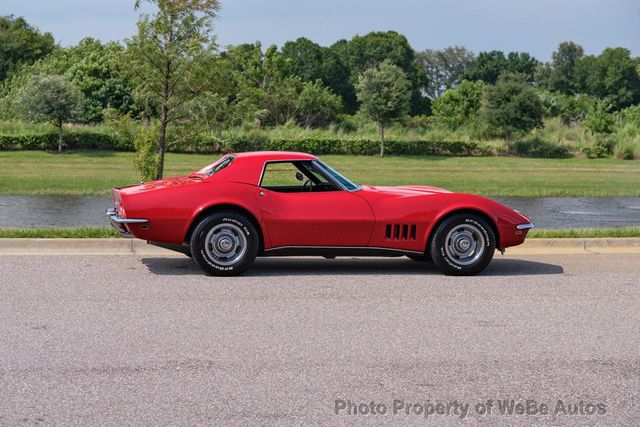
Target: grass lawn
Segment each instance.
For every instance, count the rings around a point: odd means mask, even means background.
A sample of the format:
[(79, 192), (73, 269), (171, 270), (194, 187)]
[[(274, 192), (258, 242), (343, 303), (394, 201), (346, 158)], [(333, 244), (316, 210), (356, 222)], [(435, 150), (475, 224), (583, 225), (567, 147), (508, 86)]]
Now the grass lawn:
[(26, 228), (16, 229), (12, 228), (0, 229), (0, 238), (62, 238), (66, 239), (83, 238), (109, 238), (120, 237), (119, 233), (111, 227), (78, 227), (76, 228)]
[[(493, 196), (640, 196), (640, 161), (627, 161), (612, 159), (538, 159), (507, 157), (390, 157), (342, 156), (328, 155), (321, 158), (355, 182), (382, 185), (418, 184), (439, 186), (450, 190)], [(36, 151), (0, 152), (0, 194), (25, 195), (57, 194), (82, 195), (108, 195), (111, 187), (133, 184), (139, 180), (133, 165), (133, 153), (95, 151), (82, 151), (59, 155)], [(186, 174), (214, 161), (218, 155), (167, 154), (165, 176)]]

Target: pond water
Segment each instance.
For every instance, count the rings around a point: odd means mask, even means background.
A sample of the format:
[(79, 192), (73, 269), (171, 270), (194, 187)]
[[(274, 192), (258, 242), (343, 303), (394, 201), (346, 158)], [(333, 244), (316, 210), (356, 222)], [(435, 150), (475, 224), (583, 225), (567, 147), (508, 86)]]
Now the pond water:
[[(494, 199), (531, 217), (537, 228), (572, 228), (597, 227), (640, 226), (640, 197), (495, 197)], [(0, 228), (15, 227), (33, 228), (37, 227), (109, 226), (108, 220), (104, 214), (106, 208), (112, 207), (111, 196), (0, 196)]]

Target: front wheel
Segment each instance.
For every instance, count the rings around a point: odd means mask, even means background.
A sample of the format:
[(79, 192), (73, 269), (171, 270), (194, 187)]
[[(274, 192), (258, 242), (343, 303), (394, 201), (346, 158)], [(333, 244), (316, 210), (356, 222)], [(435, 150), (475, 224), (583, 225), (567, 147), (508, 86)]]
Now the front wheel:
[(210, 274), (218, 276), (233, 276), (241, 274), (252, 264), (257, 254), (259, 246), (259, 238), (258, 233), (253, 223), (244, 216), (233, 212), (220, 212), (211, 215), (200, 222), (193, 232), (190, 243), (192, 257), (203, 270)]
[(446, 219), (437, 227), (431, 240), (429, 251), (433, 261), (440, 270), (449, 275), (473, 275), (483, 271), (492, 259), (496, 245), (495, 233), (489, 223), (482, 217), (472, 214), (457, 214)]

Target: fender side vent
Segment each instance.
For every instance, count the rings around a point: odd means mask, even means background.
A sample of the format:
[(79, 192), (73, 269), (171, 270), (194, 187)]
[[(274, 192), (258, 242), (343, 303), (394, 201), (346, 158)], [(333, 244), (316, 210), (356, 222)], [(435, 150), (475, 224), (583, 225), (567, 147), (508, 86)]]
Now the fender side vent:
[(390, 240), (416, 240), (417, 228), (416, 224), (387, 224), (385, 228), (385, 239)]

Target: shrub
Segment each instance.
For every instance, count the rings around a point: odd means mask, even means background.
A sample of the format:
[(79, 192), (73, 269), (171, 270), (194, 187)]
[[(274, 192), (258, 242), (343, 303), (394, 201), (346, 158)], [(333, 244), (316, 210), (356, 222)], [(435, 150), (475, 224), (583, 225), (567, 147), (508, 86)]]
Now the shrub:
[(607, 158), (611, 154), (612, 148), (612, 144), (607, 138), (601, 137), (596, 140), (594, 144), (582, 147), (581, 151), (589, 158)]
[(484, 83), (480, 81), (474, 82), (465, 80), (456, 87), (448, 90), (440, 97), (433, 102), (432, 107), (434, 118), (440, 122), (453, 129), (459, 128), (470, 119), (477, 116), (480, 106), (483, 91)]
[(622, 123), (628, 123), (638, 127), (640, 127), (640, 105), (635, 105), (619, 111), (617, 115)]
[(519, 155), (528, 157), (547, 158), (559, 158), (568, 157), (569, 153), (569, 148), (564, 145), (550, 143), (539, 138), (531, 138), (533, 139), (519, 140), (513, 143), (513, 150)]
[(496, 84), (486, 86), (484, 90), (480, 115), (481, 120), (486, 124), (491, 135), (510, 138), (516, 135), (522, 135), (534, 129), (543, 127), (543, 106), (535, 90), (524, 79), (520, 74), (505, 74), (500, 76)]
[(640, 156), (640, 150), (635, 146), (631, 143), (627, 143), (615, 146), (613, 154), (616, 158), (624, 160), (633, 160)]
[(586, 129), (593, 134), (609, 134), (614, 131), (615, 119), (614, 115), (608, 112), (608, 107), (602, 102), (597, 102), (591, 109), (583, 123)]
[(159, 160), (159, 156), (155, 149), (159, 134), (158, 126), (154, 125), (147, 125), (140, 128), (134, 137), (133, 144), (135, 148), (134, 164), (140, 173), (142, 179), (147, 181), (155, 179)]
[[(363, 137), (341, 138), (337, 136), (326, 136), (290, 138), (269, 138), (265, 132), (256, 130), (245, 133), (229, 135), (222, 139), (209, 135), (203, 135), (186, 142), (171, 147), (170, 151), (182, 153), (196, 153), (203, 154), (268, 150), (277, 151), (297, 151), (308, 152), (320, 155), (333, 154), (374, 155), (379, 153), (379, 143), (378, 139)], [(475, 141), (467, 141), (462, 139), (449, 141), (445, 139), (446, 135), (435, 133), (428, 139), (405, 140), (399, 139), (387, 139), (387, 153), (397, 155), (413, 155), (417, 156), (430, 155), (465, 156), (491, 155), (494, 151), (492, 144)], [(92, 133), (87, 130), (74, 130), (65, 138), (72, 149), (114, 149), (124, 151), (135, 151), (139, 146), (145, 154), (140, 155), (146, 159), (151, 152), (144, 144), (149, 139), (151, 131), (145, 131), (146, 126), (142, 126), (132, 135), (133, 141), (125, 142), (116, 136), (102, 133)], [(55, 132), (40, 134), (0, 135), (0, 150), (55, 150), (57, 143), (57, 136)], [(564, 156), (567, 149), (549, 148), (541, 151), (541, 142), (536, 151), (530, 149), (517, 151), (525, 155), (532, 153), (546, 153), (542, 157)], [(144, 176), (145, 168), (139, 169)]]
[(5, 135), (0, 135), (0, 150), (48, 150), (56, 147), (58, 135), (52, 132), (53, 133), (37, 134), (27, 134)]
[(595, 102), (594, 98), (587, 95), (573, 96), (558, 94), (556, 94), (556, 98), (558, 106), (558, 114), (563, 125), (571, 125), (583, 121)]

